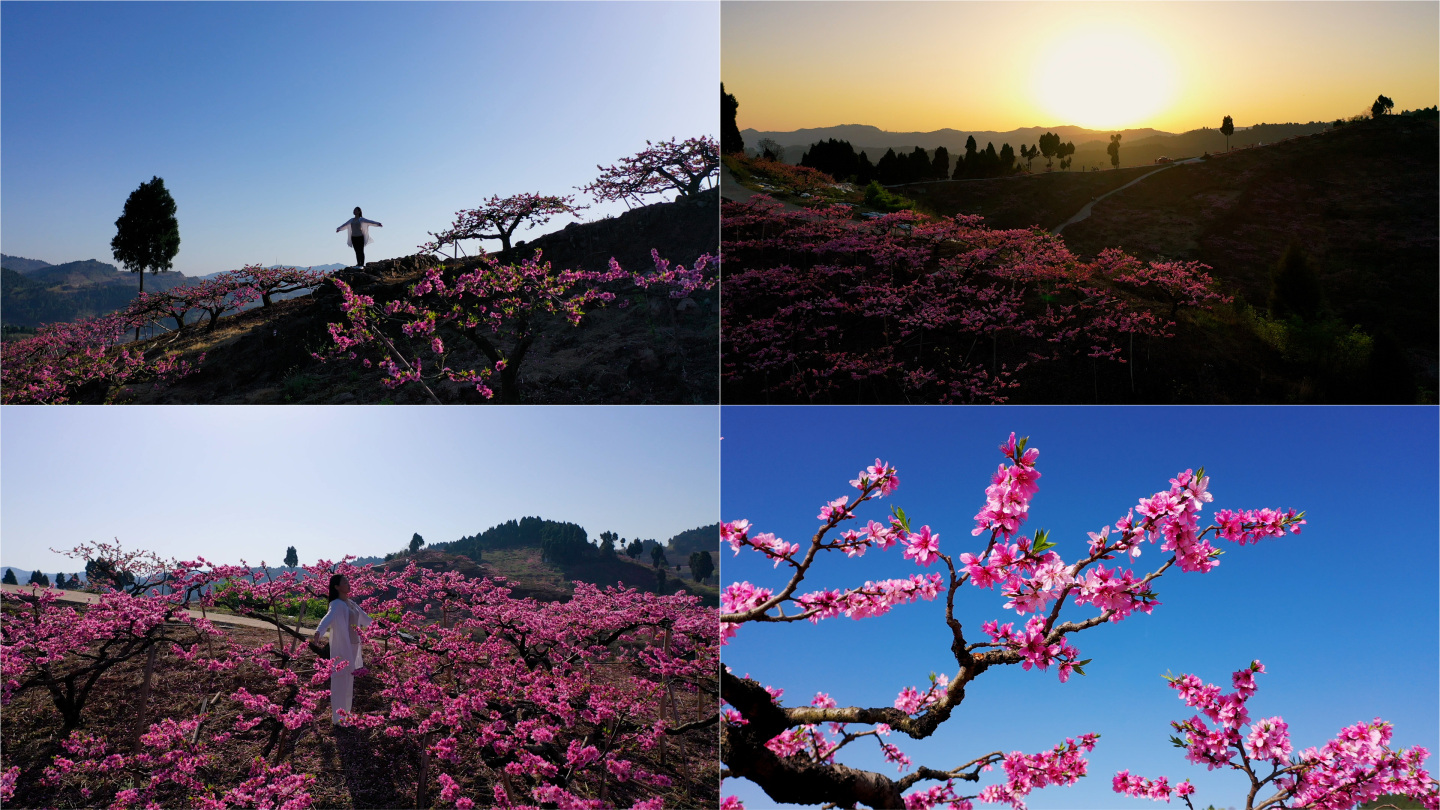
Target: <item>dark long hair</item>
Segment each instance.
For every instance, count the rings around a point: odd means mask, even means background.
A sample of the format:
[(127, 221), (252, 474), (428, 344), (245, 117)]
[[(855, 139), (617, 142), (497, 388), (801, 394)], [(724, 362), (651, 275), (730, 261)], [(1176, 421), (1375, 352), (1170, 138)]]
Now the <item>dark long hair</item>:
[(361, 208), (357, 206), (354, 210), (354, 215), (356, 216), (360, 216), (362, 215)]
[(328, 588), (328, 601), (334, 601), (342, 598), (338, 592), (337, 587), (339, 582), (346, 579), (344, 575), (336, 574), (330, 578)]

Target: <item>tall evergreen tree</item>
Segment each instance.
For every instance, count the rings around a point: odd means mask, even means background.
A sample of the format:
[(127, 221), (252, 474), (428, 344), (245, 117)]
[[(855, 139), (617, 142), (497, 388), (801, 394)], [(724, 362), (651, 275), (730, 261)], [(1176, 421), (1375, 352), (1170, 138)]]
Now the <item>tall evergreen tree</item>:
[(875, 167), (871, 162), (866, 152), (862, 151), (857, 158), (856, 164), (855, 183), (858, 185), (868, 185), (875, 177)]
[(993, 145), (993, 142), (987, 142), (986, 150), (982, 154), (981, 158), (983, 173), (983, 177), (993, 177), (998, 176), (1000, 169), (1000, 159)]
[(965, 177), (975, 177), (980, 176), (975, 172), (979, 168), (977, 158), (977, 145), (973, 135), (967, 137), (963, 160), (965, 168)]
[(625, 553), (632, 559), (638, 559), (643, 551), (644, 546), (642, 541), (636, 537), (626, 548)]
[(1048, 132), (1041, 135), (1038, 141), (1040, 154), (1046, 158), (1047, 164), (1047, 169), (1052, 167), (1052, 159), (1061, 144), (1060, 137), (1058, 134)]
[(653, 566), (658, 567), (669, 564), (665, 553), (664, 547), (657, 543), (651, 550), (652, 562)]
[[(175, 202), (159, 177), (154, 175), (151, 181), (142, 184), (127, 198), (121, 217), (115, 221), (117, 232), (111, 243), (113, 257), (130, 271), (139, 274), (139, 288), (142, 293), (144, 273), (147, 269), (153, 273), (171, 268), (180, 244)], [(140, 334), (137, 325), (136, 340)]]
[(1056, 145), (1056, 158), (1060, 160), (1062, 170), (1067, 170), (1071, 164), (1071, 157), (1075, 151), (1075, 147), (1072, 141)]
[(7, 568), (4, 575), (0, 580), (4, 584), (13, 585), (17, 585), (19, 584), (13, 569)]
[(702, 583), (714, 572), (713, 560), (708, 550), (698, 550), (691, 553), (689, 562), (694, 580)]
[(948, 151), (943, 145), (936, 148), (932, 163), (932, 172), (931, 176), (936, 179), (948, 179), (950, 170), (950, 160)]
[(1007, 175), (1013, 173), (1016, 155), (1012, 147), (1008, 143), (1004, 143), (999, 153), (1000, 167), (1003, 174)]
[(409, 550), (412, 555), (417, 552), (421, 546), (425, 544), (423, 537), (417, 533), (414, 533), (409, 544)]
[(32, 573), (27, 584), (39, 584), (45, 587), (49, 587), (50, 583), (48, 576), (37, 570), (32, 572)]
[(900, 169), (900, 162), (893, 148), (889, 148), (876, 165), (875, 170), (876, 179), (884, 186), (901, 182), (898, 178)]
[(1226, 137), (1226, 150), (1229, 151), (1228, 141), (1230, 136), (1234, 133), (1234, 124), (1231, 116), (1227, 115), (1223, 117), (1222, 125), (1219, 131)]
[(619, 539), (618, 534), (608, 531), (601, 533), (600, 537), (601, 541), (600, 550), (600, 556), (607, 558), (614, 557), (616, 553), (616, 544)]
[(743, 139), (737, 125), (738, 101), (734, 95), (726, 93), (722, 82), (721, 91), (722, 95), (721, 106), (722, 117), (721, 130), (721, 150), (723, 154), (743, 153), (745, 148)]
[(931, 178), (933, 174), (931, 161), (926, 151), (921, 146), (915, 146), (909, 156), (909, 170), (910, 182)]
[(284, 564), (288, 567), (292, 568), (298, 566), (298, 554), (296, 548), (293, 546), (288, 546), (284, 560)]

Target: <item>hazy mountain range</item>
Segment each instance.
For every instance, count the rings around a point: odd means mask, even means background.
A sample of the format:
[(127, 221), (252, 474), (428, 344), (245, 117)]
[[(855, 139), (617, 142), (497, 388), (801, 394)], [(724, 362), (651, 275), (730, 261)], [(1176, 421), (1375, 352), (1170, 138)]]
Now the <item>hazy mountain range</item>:
[[(993, 143), (997, 151), (1007, 142), (1018, 152), (1021, 145), (1036, 145), (1041, 134), (1052, 132), (1076, 146), (1075, 166), (1110, 166), (1106, 150), (1110, 136), (1118, 130), (1095, 130), (1074, 126), (1020, 128), (1006, 132), (986, 131), (963, 131), (949, 128), (926, 132), (890, 132), (873, 126), (853, 124), (782, 132), (746, 129), (741, 132), (747, 148), (753, 152), (761, 139), (770, 139), (784, 147), (783, 160), (798, 164), (809, 145), (832, 138), (849, 142), (857, 152), (865, 151), (873, 164), (889, 149), (908, 152), (918, 145), (931, 154), (942, 145), (951, 156), (964, 153), (966, 140), (973, 135), (980, 150)], [(1159, 156), (1178, 158), (1225, 150), (1227, 141), (1217, 128), (1204, 128), (1176, 134), (1150, 128), (1122, 129), (1121, 167), (1152, 163)], [(1236, 129), (1229, 139), (1229, 147), (1242, 147), (1325, 130), (1330, 124), (1323, 122), (1311, 122), (1306, 124), (1264, 124)]]
[[(44, 261), (0, 254), (0, 310), (6, 325), (28, 327), (109, 313), (123, 308), (138, 295), (138, 280), (135, 274), (94, 259), (52, 265)], [(161, 291), (217, 275), (222, 271), (201, 276), (189, 276), (177, 271), (162, 271), (158, 273), (146, 273), (145, 288), (151, 291)], [(327, 264), (313, 269), (329, 272), (347, 266), (342, 264)], [(274, 296), (281, 299), (306, 294), (301, 292)]]

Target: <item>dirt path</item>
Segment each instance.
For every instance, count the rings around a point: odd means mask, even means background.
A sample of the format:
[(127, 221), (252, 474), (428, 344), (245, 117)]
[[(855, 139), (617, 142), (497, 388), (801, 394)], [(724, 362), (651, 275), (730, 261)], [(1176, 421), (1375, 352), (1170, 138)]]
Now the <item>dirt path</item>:
[[(729, 167), (722, 164), (721, 179), (721, 194), (722, 200), (734, 202), (745, 202), (757, 194), (763, 193), (754, 191), (742, 185), (732, 172)], [(778, 200), (774, 200), (785, 209), (797, 211), (804, 209), (800, 206)]]
[[(245, 617), (207, 611), (203, 616), (199, 610), (188, 610), (189, 615), (194, 618), (207, 618), (214, 623), (274, 630), (275, 624)], [(62, 590), (58, 591), (61, 601), (76, 603), (93, 604), (99, 602), (99, 595), (83, 591)], [(4, 584), (0, 589), (7, 593), (29, 594), (32, 590), (32, 586)], [(313, 628), (307, 627), (300, 631), (302, 635), (313, 635)]]
[(1187, 160), (1179, 161), (1160, 167), (1137, 178), (1128, 183), (1099, 196), (1095, 198), (1084, 206), (1077, 213), (1053, 230), (1054, 234), (1059, 235), (1065, 227), (1088, 218), (1091, 214), (1094, 204), (1145, 179), (1175, 166), (1190, 163), (1200, 162), (1201, 158), (1192, 158)]

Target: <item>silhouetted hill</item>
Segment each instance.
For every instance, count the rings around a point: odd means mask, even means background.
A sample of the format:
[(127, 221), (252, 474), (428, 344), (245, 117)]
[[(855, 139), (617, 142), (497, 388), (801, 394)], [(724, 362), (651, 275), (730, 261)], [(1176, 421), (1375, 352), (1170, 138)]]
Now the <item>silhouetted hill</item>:
[[(1228, 154), (1202, 163), (1176, 166), (1096, 204), (1090, 218), (1065, 228), (1064, 239), (1071, 249), (1085, 256), (1116, 246), (1144, 259), (1161, 257), (1198, 260), (1214, 267), (1214, 275), (1252, 307), (1266, 308), (1272, 269), (1292, 240), (1302, 246), (1320, 279), (1329, 312), (1380, 341), (1387, 334), (1397, 341), (1404, 357), (1386, 361), (1399, 367), (1374, 370), (1375, 381), (1326, 382), (1325, 361), (1317, 360), (1308, 389), (1292, 387), (1285, 398), (1257, 392), (1239, 401), (1416, 401), (1404, 393), (1405, 367), (1434, 397), (1440, 327), (1440, 198), (1440, 138), (1434, 121), (1388, 116), (1318, 135)], [(1229, 371), (1225, 376), (1260, 389), (1278, 373), (1269, 365)], [(1397, 385), (1393, 393), (1377, 396), (1375, 386)]]
[[(698, 308), (680, 313), (670, 301), (594, 310), (575, 328), (556, 315), (537, 320), (537, 338), (520, 370), (522, 398), (534, 403), (697, 404), (718, 401), (718, 294), (712, 290), (695, 295)], [(421, 390), (384, 388), (379, 374), (351, 362), (318, 362), (311, 354), (332, 344), (327, 324), (343, 321), (338, 290), (329, 283), (310, 295), (223, 319), (212, 334), (199, 330), (160, 339), (189, 359), (207, 353), (202, 369), (168, 389), (135, 391), (135, 401), (154, 403), (416, 403), (428, 401)], [(614, 256), (625, 269), (649, 270), (651, 249), (687, 267), (702, 253), (716, 254), (719, 242), (718, 189), (696, 197), (638, 208), (612, 218), (573, 224), (496, 255), (502, 261), (518, 261), (540, 250), (555, 267), (603, 270)], [(335, 275), (380, 304), (400, 297), (437, 259), (420, 255), (369, 264), (364, 270), (340, 270)], [(484, 403), (472, 385), (444, 383), (434, 387), (442, 402)], [(455, 368), (478, 367), (479, 350), (451, 341), (448, 363)], [(474, 266), (475, 259), (445, 262), (451, 270)]]

